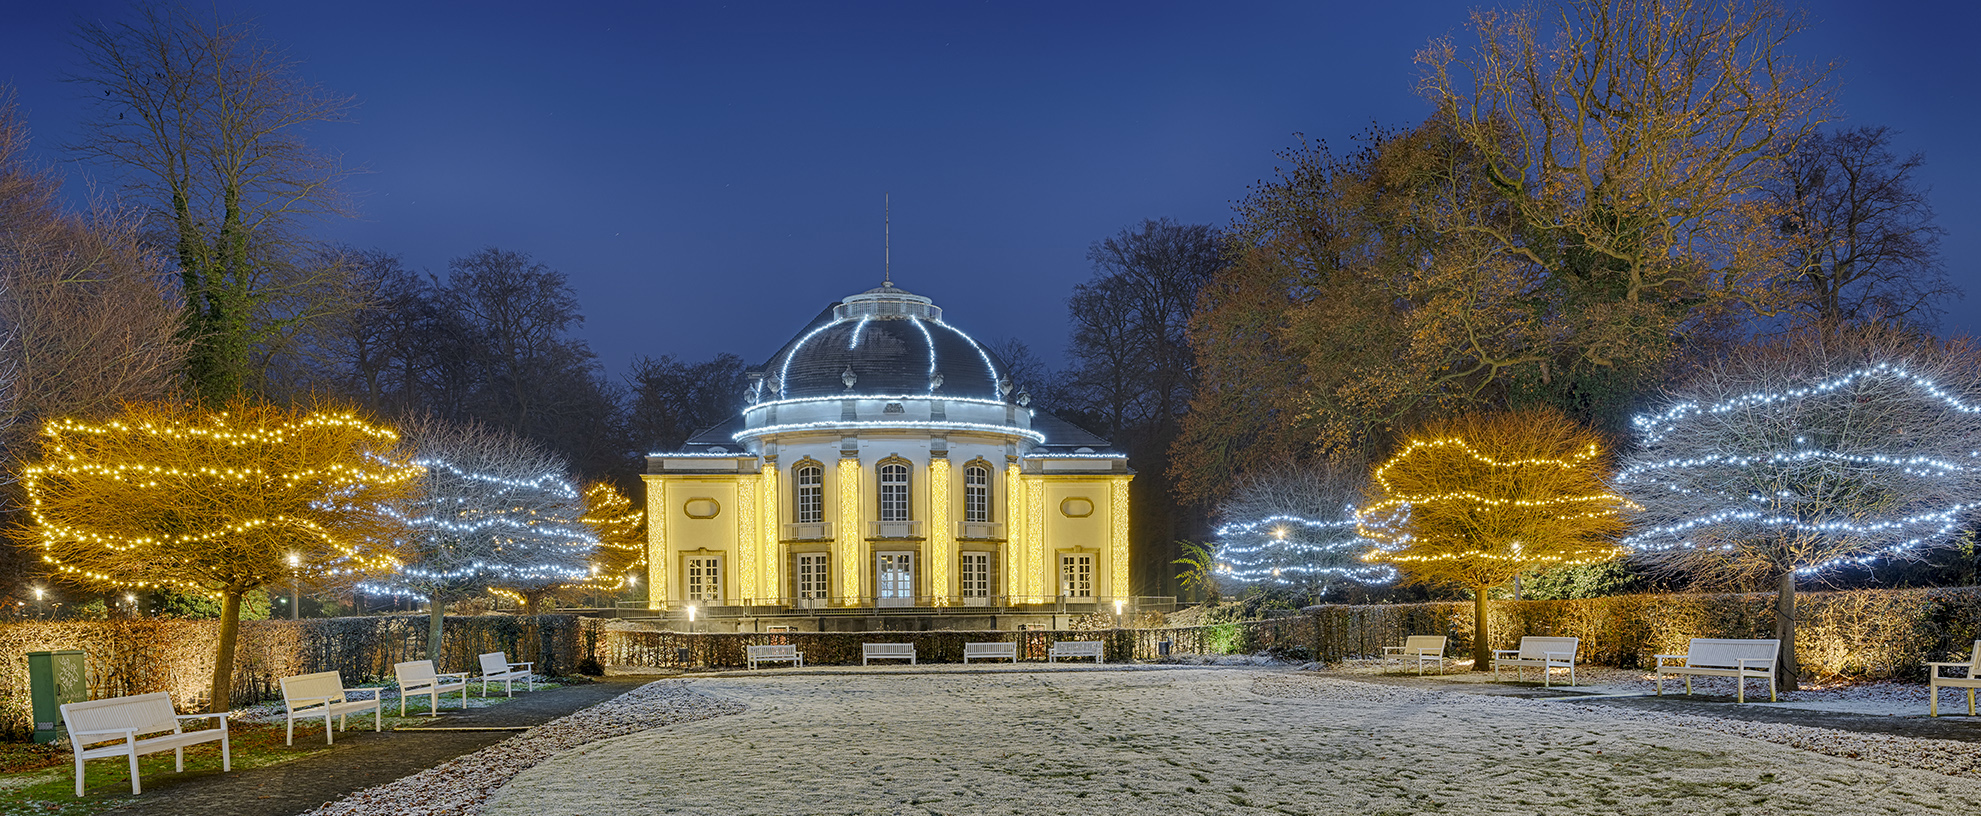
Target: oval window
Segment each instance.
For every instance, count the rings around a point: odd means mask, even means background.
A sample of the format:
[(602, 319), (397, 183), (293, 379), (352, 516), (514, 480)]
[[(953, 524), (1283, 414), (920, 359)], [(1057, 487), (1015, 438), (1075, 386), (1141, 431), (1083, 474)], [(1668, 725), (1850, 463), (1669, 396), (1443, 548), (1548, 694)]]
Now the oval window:
[(712, 498), (699, 497), (687, 500), (684, 505), (684, 513), (689, 517), (695, 519), (710, 519), (716, 517), (720, 511), (720, 504)]
[(1061, 501), (1060, 510), (1064, 516), (1072, 518), (1083, 518), (1091, 515), (1094, 508), (1092, 501), (1086, 498), (1078, 497), (1072, 497)]

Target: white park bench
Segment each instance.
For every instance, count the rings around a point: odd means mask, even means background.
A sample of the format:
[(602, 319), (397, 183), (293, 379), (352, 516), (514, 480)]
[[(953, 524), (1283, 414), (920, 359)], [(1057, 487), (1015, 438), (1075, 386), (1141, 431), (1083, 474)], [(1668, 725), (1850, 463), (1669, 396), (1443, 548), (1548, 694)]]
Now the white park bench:
[(395, 682), (400, 686), (400, 716), (405, 716), (406, 699), (416, 694), (424, 694), (430, 697), (430, 716), (438, 716), (438, 702), (442, 694), (457, 691), (461, 693), (462, 705), (464, 709), (468, 686), (467, 673), (437, 673), (431, 660), (394, 663)]
[(1103, 641), (1060, 641), (1052, 643), (1048, 655), (1049, 664), (1060, 658), (1076, 659), (1092, 657), (1098, 664), (1103, 662)]
[[(226, 714), (177, 715), (168, 692), (154, 693), (64, 704), (60, 706), (74, 753), (76, 796), (84, 796), (84, 760), (116, 756), (128, 756), (132, 794), (141, 794), (138, 759), (139, 755), (174, 750), (176, 771), (184, 772), (184, 747), (211, 741), (220, 742), (224, 771), (232, 771)], [(219, 727), (188, 732), (182, 729), (183, 720), (217, 718)], [(160, 735), (141, 738), (145, 733)]]
[[(1685, 676), (1686, 694), (1692, 694), (1692, 676), (1720, 676), (1736, 678), (1738, 703), (1744, 703), (1744, 688), (1746, 679), (1764, 679), (1768, 682), (1771, 702), (1777, 699), (1774, 669), (1780, 647), (1779, 639), (1730, 639), (1692, 638), (1685, 654), (1654, 654), (1658, 664), (1655, 670), (1656, 693), (1662, 695), (1662, 678), (1667, 675)], [(1666, 664), (1667, 660), (1682, 660), (1684, 664)]]
[(917, 663), (916, 645), (912, 643), (862, 643), (862, 666), (866, 665), (870, 659), (908, 659), (912, 665)]
[[(1963, 662), (1929, 662), (1930, 682), (1929, 715), (1937, 717), (1938, 690), (1942, 687), (1965, 688), (1967, 692), (1969, 715), (1975, 715), (1975, 694), (1977, 687), (1981, 687), (1981, 640), (1976, 640), (1968, 660)], [(1964, 669), (1964, 676), (1956, 677), (1942, 676), (1942, 670), (1949, 667)]]
[(499, 681), (505, 684), (505, 696), (513, 696), (513, 679), (524, 679), (526, 683), (526, 691), (533, 691), (533, 670), (534, 662), (508, 662), (505, 652), (484, 653), (478, 657), (482, 675), (478, 678), (482, 684), (484, 697), (488, 697), (488, 687), (491, 682)]
[[(281, 678), (280, 683), (285, 706), (286, 744), (293, 745), (294, 722), (299, 718), (324, 717), (327, 744), (334, 744), (331, 717), (337, 717), (337, 731), (346, 727), (349, 714), (370, 711), (374, 714), (374, 732), (382, 730), (382, 715), (381, 688), (345, 689), (338, 671), (326, 671)], [(351, 699), (350, 695), (367, 692), (373, 695), (370, 699)]]
[(759, 662), (791, 662), (799, 667), (803, 667), (803, 653), (798, 651), (795, 645), (748, 645), (746, 649), (746, 660), (748, 669), (754, 670)]
[(970, 642), (965, 644), (963, 655), (963, 661), (966, 665), (973, 657), (980, 660), (987, 659), (1008, 659), (1015, 663), (1018, 659), (1016, 642), (1001, 641), (999, 642)]
[(1412, 660), (1416, 661), (1418, 674), (1422, 674), (1426, 663), (1435, 661), (1439, 668), (1441, 675), (1444, 671), (1444, 653), (1447, 641), (1447, 636), (1407, 636), (1404, 646), (1387, 646), (1382, 648), (1385, 660), (1395, 657), (1408, 661)]
[(1521, 639), (1519, 648), (1512, 650), (1493, 650), (1492, 664), (1496, 681), (1502, 666), (1515, 667), (1517, 679), (1523, 679), (1525, 667), (1537, 667), (1542, 669), (1544, 687), (1550, 684), (1551, 670), (1564, 667), (1570, 672), (1570, 685), (1575, 685), (1575, 662), (1579, 648), (1579, 638), (1569, 637), (1544, 637), (1526, 636)]

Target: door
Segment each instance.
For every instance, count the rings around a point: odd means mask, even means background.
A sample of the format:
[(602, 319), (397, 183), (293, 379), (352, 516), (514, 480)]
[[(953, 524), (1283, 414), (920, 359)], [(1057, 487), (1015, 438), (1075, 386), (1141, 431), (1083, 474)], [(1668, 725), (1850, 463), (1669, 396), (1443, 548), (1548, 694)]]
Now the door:
[(822, 608), (828, 604), (827, 579), (827, 555), (823, 553), (812, 553), (797, 555), (797, 608)]
[(878, 606), (914, 606), (913, 575), (913, 552), (883, 552), (876, 554), (876, 601)]
[(688, 557), (685, 564), (685, 595), (687, 601), (711, 604), (720, 603), (722, 599), (720, 557)]
[(1061, 596), (1068, 600), (1089, 601), (1093, 600), (1093, 556), (1085, 554), (1067, 554), (1061, 556)]
[(959, 587), (964, 606), (987, 606), (989, 601), (989, 564), (990, 554), (986, 552), (962, 552), (959, 557), (961, 566)]

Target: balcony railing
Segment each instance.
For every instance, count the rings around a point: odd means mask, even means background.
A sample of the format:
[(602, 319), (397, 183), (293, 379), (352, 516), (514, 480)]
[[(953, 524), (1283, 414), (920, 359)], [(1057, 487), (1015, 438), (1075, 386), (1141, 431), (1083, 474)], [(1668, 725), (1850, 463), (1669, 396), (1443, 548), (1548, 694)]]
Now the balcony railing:
[(832, 522), (812, 522), (808, 523), (790, 523), (784, 525), (783, 540), (796, 541), (828, 540), (834, 537), (833, 526)]
[(875, 521), (869, 523), (869, 538), (881, 539), (918, 538), (922, 537), (922, 523), (918, 521)]
[(966, 521), (957, 523), (957, 538), (965, 540), (1005, 540), (1004, 523), (990, 522), (973, 522)]

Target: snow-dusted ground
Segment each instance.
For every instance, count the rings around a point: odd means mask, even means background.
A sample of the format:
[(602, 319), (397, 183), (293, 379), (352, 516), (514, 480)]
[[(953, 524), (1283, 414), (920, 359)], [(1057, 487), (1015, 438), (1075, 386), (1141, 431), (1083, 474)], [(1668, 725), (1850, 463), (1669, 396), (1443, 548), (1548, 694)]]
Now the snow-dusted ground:
[(607, 813), (758, 814), (1199, 814), (1204, 813), (1503, 814), (1890, 814), (1971, 810), (1981, 799), (1981, 746), (1520, 699), (1442, 692), (1412, 686), (1343, 681), (1322, 673), (1236, 668), (1182, 668), (1121, 672), (1039, 670), (958, 673), (925, 671), (779, 673), (688, 680), (684, 689), (749, 708), (740, 715), (680, 723), (572, 748), (522, 772), (489, 799), (484, 813), (523, 816)]

